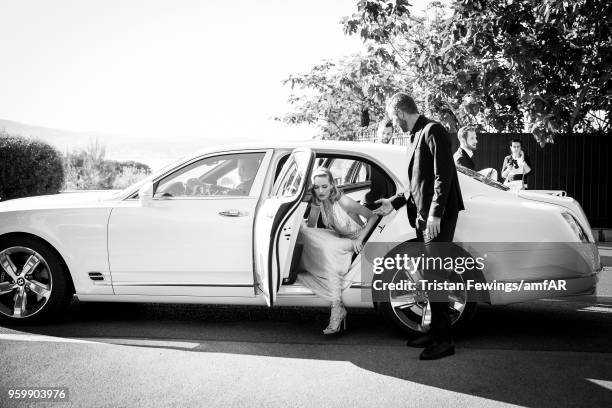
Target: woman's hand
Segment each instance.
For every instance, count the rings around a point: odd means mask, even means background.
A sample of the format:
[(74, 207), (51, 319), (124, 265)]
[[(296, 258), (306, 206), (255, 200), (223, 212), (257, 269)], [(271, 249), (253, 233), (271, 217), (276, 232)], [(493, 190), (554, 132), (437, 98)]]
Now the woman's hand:
[(359, 253), (362, 251), (363, 247), (363, 240), (360, 238), (359, 238), (352, 241), (353, 246), (353, 250), (355, 253)]

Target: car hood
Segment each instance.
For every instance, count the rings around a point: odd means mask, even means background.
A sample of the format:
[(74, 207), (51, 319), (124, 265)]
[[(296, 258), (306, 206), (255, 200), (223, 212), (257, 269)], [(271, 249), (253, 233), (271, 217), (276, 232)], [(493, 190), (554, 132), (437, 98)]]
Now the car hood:
[(590, 224), (581, 206), (574, 198), (551, 195), (544, 192), (538, 192), (526, 190), (518, 190), (518, 196), (530, 200), (558, 205), (564, 207), (572, 212), (580, 221), (586, 233), (593, 243), (593, 237)]
[(104, 202), (111, 200), (118, 190), (105, 190), (101, 191), (97, 191), (73, 192), (65, 192), (57, 194), (37, 196), (24, 198), (14, 199), (0, 202), (0, 212), (17, 211), (41, 209), (52, 209), (96, 206)]

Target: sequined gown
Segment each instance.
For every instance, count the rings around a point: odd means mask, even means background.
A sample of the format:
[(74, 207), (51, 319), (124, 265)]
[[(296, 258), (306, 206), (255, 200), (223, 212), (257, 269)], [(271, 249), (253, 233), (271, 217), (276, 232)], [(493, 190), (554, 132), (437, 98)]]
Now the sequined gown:
[(320, 297), (331, 302), (341, 300), (342, 291), (350, 285), (352, 278), (349, 273), (353, 252), (352, 241), (358, 237), (364, 226), (353, 219), (342, 207), (338, 201), (332, 204), (326, 201), (320, 206), (322, 220), (327, 228), (312, 228), (302, 224), (298, 241), (304, 244), (300, 265), (300, 269), (304, 271), (298, 275), (297, 281), (309, 288)]

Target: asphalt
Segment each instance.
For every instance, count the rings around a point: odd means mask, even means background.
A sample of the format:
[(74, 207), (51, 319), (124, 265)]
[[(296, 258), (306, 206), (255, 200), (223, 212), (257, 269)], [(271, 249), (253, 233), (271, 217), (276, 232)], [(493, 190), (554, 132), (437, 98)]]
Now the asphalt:
[[(291, 308), (276, 309), (185, 305), (73, 303), (62, 322), (46, 326), (0, 327), (0, 407), (46, 406), (105, 407), (228, 406), (235, 407), (362, 407), (381, 406), (468, 407), (511, 406), (545, 407), (612, 406), (612, 268), (606, 268), (601, 274), (597, 295), (587, 297), (539, 301), (507, 306), (481, 306), (467, 333), (459, 334), (456, 339), (457, 355), (437, 361), (418, 361), (419, 350), (405, 347), (405, 338), (387, 326), (377, 314), (363, 310), (349, 310), (349, 332), (342, 337), (327, 339), (319, 333), (326, 323), (328, 310)], [(69, 387), (69, 402), (33, 403), (8, 399), (6, 392), (11, 387)], [(612, 259), (602, 258), (608, 266)]]

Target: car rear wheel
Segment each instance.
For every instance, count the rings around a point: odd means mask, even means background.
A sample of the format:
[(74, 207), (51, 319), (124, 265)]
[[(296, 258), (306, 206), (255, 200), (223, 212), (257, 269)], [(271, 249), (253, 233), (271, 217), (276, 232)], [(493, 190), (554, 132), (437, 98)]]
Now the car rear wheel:
[(59, 256), (46, 244), (34, 239), (26, 237), (0, 239), (0, 319), (5, 322), (15, 324), (47, 321), (58, 316), (67, 305), (71, 297), (72, 293), (67, 270)]
[[(411, 336), (423, 335), (429, 331), (431, 322), (431, 309), (427, 294), (419, 290), (388, 290), (384, 292), (385, 299), (378, 301), (378, 308), (388, 322), (402, 332)], [(468, 292), (464, 290), (449, 291), (449, 309), (453, 330), (458, 331), (465, 328), (476, 312), (477, 302), (468, 302)], [(416, 282), (414, 276), (404, 270), (391, 271), (391, 274), (383, 281), (396, 283), (408, 280)], [(465, 281), (464, 275), (452, 273), (449, 281), (453, 283)]]

